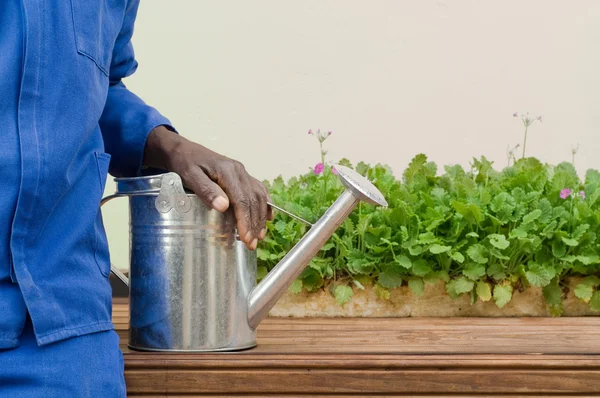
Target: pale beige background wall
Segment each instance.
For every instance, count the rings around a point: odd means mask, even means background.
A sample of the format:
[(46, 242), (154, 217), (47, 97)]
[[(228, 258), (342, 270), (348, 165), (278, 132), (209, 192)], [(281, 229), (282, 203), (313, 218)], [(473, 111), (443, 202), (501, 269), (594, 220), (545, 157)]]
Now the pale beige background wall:
[[(600, 1), (519, 0), (487, 1), (447, 0), (254, 0), (250, 1), (142, 0), (134, 40), (140, 70), (125, 83), (149, 103), (161, 110), (184, 135), (242, 162), (259, 180), (302, 173), (319, 160), (317, 142), (306, 134), (308, 128), (334, 131), (327, 143), (331, 161), (345, 156), (354, 161), (389, 163), (399, 175), (412, 157), (422, 151), (439, 164), (458, 163), (467, 165), (472, 156), (484, 155), (502, 166), (506, 163), (506, 147), (522, 141), (522, 124), (511, 116), (514, 111), (527, 111), (544, 116), (544, 123), (531, 126), (528, 153), (548, 162), (570, 160), (571, 145), (581, 145), (575, 164), (582, 173), (589, 167), (599, 168), (600, 130)], [(104, 213), (114, 263), (124, 266), (128, 260), (127, 204), (111, 202)], [(108, 183), (107, 194), (115, 185)]]

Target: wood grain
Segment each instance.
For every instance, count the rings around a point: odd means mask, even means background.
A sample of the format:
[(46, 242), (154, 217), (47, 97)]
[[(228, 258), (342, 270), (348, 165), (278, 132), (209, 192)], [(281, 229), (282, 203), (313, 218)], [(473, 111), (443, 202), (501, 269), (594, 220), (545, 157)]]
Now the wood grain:
[(113, 318), (122, 341), (128, 392), (131, 396), (199, 396), (422, 396), (535, 396), (600, 396), (600, 318), (381, 318), (375, 319), (353, 318), (299, 319), (269, 318), (258, 327), (258, 347), (235, 353), (174, 354), (130, 351), (126, 346), (128, 317), (127, 301), (119, 299), (114, 302)]

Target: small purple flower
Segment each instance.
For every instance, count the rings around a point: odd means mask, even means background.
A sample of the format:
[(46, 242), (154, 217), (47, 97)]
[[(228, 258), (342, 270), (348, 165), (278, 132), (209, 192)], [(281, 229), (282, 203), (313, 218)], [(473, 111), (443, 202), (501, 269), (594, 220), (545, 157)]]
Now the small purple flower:
[(318, 163), (315, 167), (314, 169), (314, 173), (316, 174), (320, 174), (322, 173), (324, 169), (324, 165), (322, 163)]
[(312, 129), (309, 129), (308, 134), (310, 135), (314, 134), (312, 132)]
[(563, 199), (567, 199), (570, 195), (571, 194), (571, 190), (568, 188), (563, 188), (560, 193), (560, 197)]
[(330, 131), (329, 130), (328, 135), (331, 135), (332, 133), (332, 131)]
[(542, 116), (538, 116), (537, 119), (538, 121), (542, 122)]
[(580, 191), (580, 197), (583, 199), (585, 199), (585, 191)]
[(513, 117), (518, 118), (516, 117), (520, 117), (519, 116), (518, 112), (514, 112), (516, 113), (513, 113)]
[(336, 168), (334, 167), (332, 168), (332, 172), (334, 175), (338, 175), (338, 172)]

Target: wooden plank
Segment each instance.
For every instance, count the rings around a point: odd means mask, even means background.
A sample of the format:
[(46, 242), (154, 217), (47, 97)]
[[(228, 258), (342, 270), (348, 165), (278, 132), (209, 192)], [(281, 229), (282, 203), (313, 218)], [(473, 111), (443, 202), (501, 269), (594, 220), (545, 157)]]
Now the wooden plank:
[(296, 319), (268, 318), (258, 329), (258, 347), (235, 353), (194, 353), (176, 354), (132, 351), (126, 348), (128, 311), (125, 302), (117, 302), (113, 313), (123, 346), (128, 393), (133, 396), (199, 396), (311, 396), (316, 395), (339, 396), (459, 396), (600, 396), (600, 318), (379, 318), (375, 319), (353, 318)]
[[(384, 395), (365, 395), (362, 393), (358, 394), (327, 394), (326, 396), (329, 398), (367, 397), (372, 398), (397, 397), (416, 397), (439, 398), (466, 398), (471, 397), (486, 398), (484, 397), (493, 398), (503, 397), (508, 398), (522, 398), (539, 396), (539, 394), (530, 394), (526, 395), (520, 394), (516, 395), (494, 394), (454, 394), (450, 395), (426, 394), (411, 394), (407, 395), (402, 393), (397, 394), (393, 393)], [(132, 396), (141, 396), (151, 398), (210, 398), (219, 397), (232, 398), (236, 397), (253, 398), (276, 397), (283, 396), (279, 394), (262, 394), (258, 395), (250, 394), (239, 395), (207, 394), (176, 395), (170, 394), (145, 394), (141, 395), (135, 394), (129, 394)], [(286, 394), (285, 398), (305, 398), (314, 396), (304, 394), (300, 395), (294, 394), (290, 395)], [(574, 395), (564, 395), (550, 395), (554, 398), (562, 398), (573, 397)], [(590, 396), (588, 395), (575, 395), (577, 396)]]
[(167, 365), (172, 369), (188, 370), (193, 369), (216, 369), (267, 368), (271, 367), (295, 369), (308, 367), (328, 369), (336, 368), (351, 369), (426, 369), (431, 367), (444, 369), (448, 368), (465, 369), (506, 369), (579, 370), (600, 369), (600, 357), (595, 355), (431, 355), (399, 355), (381, 354), (377, 355), (323, 354), (268, 355), (258, 354), (242, 356), (222, 354), (193, 354), (137, 353), (130, 352), (126, 354), (128, 364), (137, 369), (164, 369)]
[[(349, 354), (387, 353), (402, 354), (463, 354), (467, 353), (482, 354), (600, 354), (600, 317), (583, 318), (379, 318), (375, 319), (357, 318), (268, 318), (258, 328), (258, 347), (235, 354), (241, 356), (253, 351), (264, 354), (289, 353), (330, 353), (343, 352)], [(114, 320), (118, 330), (126, 330), (128, 318), (120, 308)]]
[(283, 395), (308, 393), (315, 394), (343, 393), (358, 394), (433, 394), (443, 392), (470, 394), (515, 394), (524, 393), (551, 394), (600, 394), (600, 370), (576, 372), (569, 370), (561, 371), (557, 370), (551, 371), (502, 369), (484, 370), (478, 369), (466, 370), (444, 369), (389, 370), (385, 371), (364, 369), (357, 370), (337, 369), (324, 369), (317, 371), (310, 369), (284, 370), (259, 368), (251, 370), (232, 369), (228, 370), (221, 369), (183, 372), (174, 370), (160, 371), (138, 371), (130, 369), (126, 371), (128, 390), (133, 393), (148, 393), (199, 394), (204, 393), (255, 394), (266, 393)]

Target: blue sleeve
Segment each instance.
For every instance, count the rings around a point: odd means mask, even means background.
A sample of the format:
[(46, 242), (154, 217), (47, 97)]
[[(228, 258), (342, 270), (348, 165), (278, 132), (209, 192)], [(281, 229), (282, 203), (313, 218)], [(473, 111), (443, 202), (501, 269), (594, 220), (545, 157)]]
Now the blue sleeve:
[(110, 174), (116, 177), (122, 177), (141, 176), (142, 170), (143, 156), (148, 135), (157, 126), (164, 125), (170, 130), (176, 132), (170, 121), (132, 92), (123, 84), (122, 79), (132, 75), (139, 65), (135, 59), (131, 38), (133, 34), (135, 20), (140, 0), (129, 0), (121, 29), (114, 47), (110, 71), (110, 84), (106, 104), (100, 120), (100, 125), (105, 145), (105, 151), (111, 155)]

